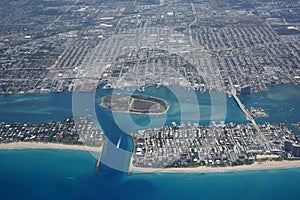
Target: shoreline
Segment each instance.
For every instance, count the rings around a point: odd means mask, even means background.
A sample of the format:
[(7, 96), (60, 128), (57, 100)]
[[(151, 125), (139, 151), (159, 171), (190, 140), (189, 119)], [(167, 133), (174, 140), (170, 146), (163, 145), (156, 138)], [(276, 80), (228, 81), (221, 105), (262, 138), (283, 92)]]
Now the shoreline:
[(136, 167), (131, 164), (133, 163), (130, 163), (130, 167), (128, 171), (130, 173), (151, 173), (156, 172), (171, 173), (216, 173), (231, 172), (252, 171), (268, 170), (277, 169), (299, 168), (300, 168), (300, 160), (295, 160), (291, 161), (285, 160), (283, 161), (271, 161), (255, 162), (254, 164), (248, 165), (244, 165), (228, 167), (211, 167), (203, 166), (191, 168), (146, 168)]
[(52, 143), (34, 142), (14, 142), (10, 143), (0, 143), (0, 150), (7, 150), (26, 149), (51, 149), (70, 150), (74, 150), (87, 151), (95, 153), (101, 153), (102, 151), (103, 145), (100, 147), (92, 147), (81, 145), (71, 145), (56, 143)]
[[(127, 173), (153, 173), (157, 172), (170, 173), (211, 173), (218, 172), (216, 173), (229, 172), (252, 171), (268, 170), (277, 169), (300, 168), (300, 160), (293, 160), (273, 161), (269, 161), (257, 162), (257, 160), (254, 164), (248, 165), (244, 165), (228, 167), (212, 167), (202, 166), (190, 168), (145, 168), (137, 167), (133, 166), (132, 161), (132, 157), (130, 161), (130, 166)], [(15, 142), (11, 143), (4, 143), (0, 144), (0, 150), (35, 149), (48, 149), (69, 150), (73, 150), (88, 151), (92, 153), (102, 153), (103, 144), (101, 147), (92, 147), (77, 145), (70, 145), (55, 143), (30, 142), (29, 142)]]

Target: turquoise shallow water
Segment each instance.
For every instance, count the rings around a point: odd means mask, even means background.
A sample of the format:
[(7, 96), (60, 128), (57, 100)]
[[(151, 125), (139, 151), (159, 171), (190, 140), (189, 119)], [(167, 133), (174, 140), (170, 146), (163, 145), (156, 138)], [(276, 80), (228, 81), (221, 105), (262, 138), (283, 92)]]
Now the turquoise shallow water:
[[(101, 170), (97, 177), (94, 177), (95, 158), (87, 152), (62, 150), (0, 150), (0, 191), (1, 199), (142, 199), (272, 199), (283, 199), (299, 197), (298, 183), (300, 179), (300, 169), (292, 169), (242, 172), (193, 174), (175, 173), (171, 174), (161, 173), (133, 174), (129, 176), (125, 173), (116, 171), (105, 166), (101, 166)], [(171, 106), (165, 117), (158, 115), (156, 120), (142, 115), (130, 115), (131, 119), (141, 128), (159, 125), (163, 119), (163, 124), (169, 124), (173, 121), (180, 122), (188, 121), (206, 123), (211, 123), (211, 119), (214, 118), (228, 122), (246, 123), (245, 117), (232, 98), (220, 96), (219, 102), (226, 101), (226, 116), (212, 114), (210, 107), (213, 101), (209, 93), (197, 94), (197, 101), (200, 106), (195, 109), (195, 101), (191, 101), (191, 96), (178, 89), (175, 94), (164, 88), (160, 88), (160, 92), (154, 88), (147, 88), (145, 94), (165, 99)], [(0, 95), (0, 121), (13, 122), (34, 122), (38, 123), (53, 120), (61, 120), (72, 115), (72, 93), (65, 92), (61, 93), (26, 95)], [(270, 117), (260, 119), (261, 123), (267, 121), (274, 123), (283, 121), (290, 124), (300, 119), (299, 113), (299, 87), (287, 85), (288, 86), (271, 86), (267, 92), (240, 97), (246, 106), (260, 106), (266, 109)], [(95, 95), (95, 101), (92, 103), (100, 123), (107, 136), (115, 144), (122, 135), (121, 148), (130, 149), (130, 141), (124, 132), (114, 123), (114, 119), (124, 118), (124, 113), (113, 116), (111, 112), (98, 107), (98, 102), (103, 96), (108, 94), (112, 91), (98, 89)], [(83, 102), (79, 110), (89, 113), (91, 107)], [(201, 118), (194, 115), (195, 110), (200, 110)], [(133, 127), (128, 127), (129, 132), (139, 128)], [(177, 96), (186, 97), (181, 99)]]
[(241, 101), (243, 102), (246, 107), (263, 107), (270, 117), (265, 118), (260, 118), (256, 120), (259, 123), (269, 122), (272, 123), (279, 123), (283, 122), (287, 124), (289, 128), (296, 134), (300, 134), (300, 132), (292, 126), (292, 124), (300, 121), (300, 87), (291, 85), (278, 85), (274, 86), (269, 86), (267, 91), (250, 95), (240, 96)]
[[(98, 106), (100, 99), (104, 96), (113, 92), (120, 93), (130, 93), (130, 91), (122, 90), (104, 90), (99, 87), (95, 94), (88, 93), (86, 94), (80, 94), (76, 97), (72, 96), (72, 93), (67, 92), (59, 93), (35, 94), (5, 95), (0, 95), (0, 109), (1, 113), (0, 117), (0, 121), (5, 122), (29, 122), (38, 123), (56, 120), (62, 120), (68, 117), (72, 116), (72, 98), (81, 98), (78, 108), (74, 108), (75, 111), (81, 110), (85, 114), (91, 114), (91, 107), (95, 107), (96, 112), (101, 112), (102, 108)], [(140, 94), (149, 95), (163, 99), (170, 104), (170, 108), (167, 114), (167, 124), (173, 121), (179, 122), (194, 122), (209, 123), (213, 120), (218, 121), (226, 121), (245, 122), (245, 116), (236, 105), (233, 99), (221, 94), (214, 98), (212, 96), (209, 92), (202, 94), (192, 91), (187, 91), (182, 88), (169, 89), (164, 87), (157, 88), (153, 87), (148, 87), (145, 92)], [(142, 126), (147, 124), (148, 116), (135, 115), (133, 113), (131, 116), (136, 122)], [(210, 107), (212, 99), (216, 99), (216, 103), (221, 104), (216, 110), (220, 109), (220, 112), (215, 112), (213, 115)], [(91, 96), (95, 97), (92, 102), (85, 100)], [(200, 113), (198, 118), (195, 113)], [(118, 114), (122, 117), (123, 113)], [(90, 109), (87, 112), (85, 108)]]
[[(217, 123), (223, 121), (228, 122), (245, 123), (247, 122), (244, 114), (239, 108), (233, 98), (228, 98), (225, 94), (213, 92), (207, 92), (202, 94), (198, 92), (191, 91), (187, 91), (183, 88), (177, 88), (179, 87), (171, 88), (161, 87), (157, 89), (156, 87), (147, 87), (143, 93), (136, 91), (134, 93), (156, 97), (165, 100), (169, 105), (169, 109), (166, 114), (153, 116), (123, 113), (112, 113), (96, 105), (96, 110), (100, 124), (102, 120), (101, 117), (108, 118), (115, 121), (119, 120), (121, 125), (124, 124), (128, 126), (128, 132), (134, 131), (138, 129), (144, 129), (150, 127), (157, 127), (165, 125), (171, 125), (173, 121), (178, 124), (187, 122), (194, 123), (208, 124), (213, 122), (213, 121)], [(109, 93), (108, 91), (98, 89), (95, 96), (96, 102), (100, 102), (101, 98)], [(114, 90), (115, 93), (130, 93), (133, 91), (121, 90)], [(212, 109), (212, 105), (214, 105), (214, 110)], [(135, 124), (138, 126), (133, 126)]]
[(0, 112), (1, 110), (0, 121), (3, 122), (27, 122), (38, 123), (51, 121), (62, 120), (68, 117), (72, 116), (72, 94), (68, 92), (61, 93), (57, 93), (37, 94), (29, 94), (7, 95), (0, 95)]

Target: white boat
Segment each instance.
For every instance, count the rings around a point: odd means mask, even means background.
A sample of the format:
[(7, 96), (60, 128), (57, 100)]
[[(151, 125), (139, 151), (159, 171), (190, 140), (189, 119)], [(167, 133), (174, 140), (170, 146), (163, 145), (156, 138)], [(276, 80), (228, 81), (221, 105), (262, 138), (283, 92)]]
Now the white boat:
[(121, 136), (118, 141), (117, 146), (117, 148), (119, 148), (121, 143), (122, 136)]

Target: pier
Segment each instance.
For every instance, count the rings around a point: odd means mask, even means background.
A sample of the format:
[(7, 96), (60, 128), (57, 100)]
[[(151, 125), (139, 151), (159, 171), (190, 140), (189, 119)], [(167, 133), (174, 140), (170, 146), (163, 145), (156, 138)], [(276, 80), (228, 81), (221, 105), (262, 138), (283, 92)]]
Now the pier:
[(95, 178), (96, 176), (99, 171), (101, 164), (102, 154), (103, 152), (104, 142), (101, 147), (101, 152), (100, 150), (99, 155), (96, 163), (95, 174)]

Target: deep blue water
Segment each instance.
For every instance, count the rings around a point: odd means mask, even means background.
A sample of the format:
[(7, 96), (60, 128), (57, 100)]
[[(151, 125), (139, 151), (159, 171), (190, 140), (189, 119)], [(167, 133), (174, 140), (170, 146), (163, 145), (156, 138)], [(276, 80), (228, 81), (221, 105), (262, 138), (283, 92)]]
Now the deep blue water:
[[(87, 152), (62, 150), (1, 150), (0, 155), (0, 191), (1, 199), (137, 199), (271, 199), (278, 199), (295, 198), (300, 195), (298, 188), (298, 183), (300, 179), (300, 169), (270, 170), (265, 171), (193, 174), (175, 173), (171, 174), (163, 173), (133, 174), (129, 176), (125, 173), (119, 172), (102, 165), (98, 175), (94, 178), (95, 158)], [(241, 123), (247, 123), (244, 115), (239, 109), (233, 99), (217, 93), (207, 93), (194, 95), (192, 91), (187, 92), (179, 88), (170, 89), (162, 87), (158, 90), (154, 87), (146, 88), (144, 94), (162, 98), (170, 104), (170, 108), (166, 114), (157, 116), (136, 115), (123, 113), (113, 113), (98, 106), (101, 97), (111, 93), (113, 91), (99, 89), (94, 93), (79, 94), (75, 98), (79, 103), (74, 105), (74, 97), (71, 93), (66, 92), (62, 93), (19, 95), (0, 95), (0, 121), (11, 122), (34, 122), (39, 123), (54, 120), (61, 120), (73, 115), (88, 114), (98, 118), (99, 123), (109, 139), (114, 145), (122, 138), (120, 148), (130, 151), (133, 146), (128, 133), (135, 130), (174, 122), (179, 123), (188, 121), (207, 124), (213, 121), (221, 121)], [(270, 87), (269, 91), (240, 97), (246, 106), (260, 106), (266, 109), (270, 117), (259, 119), (263, 122), (268, 121), (273, 123), (283, 121), (289, 124), (300, 119), (299, 113), (299, 87), (287, 85), (283, 86)], [(118, 161), (126, 166), (128, 162), (128, 157)], [(129, 93), (129, 90), (115, 91), (121, 93)], [(109, 149), (103, 156), (109, 157)], [(212, 112), (211, 108), (212, 104), (216, 106)]]
[(95, 160), (88, 152), (61, 150), (5, 150), (0, 152), (0, 189), (1, 199), (41, 199), (45, 200), (62, 199), (131, 199), (158, 199), (162, 200), (169, 199), (239, 199), (251, 200), (256, 199), (298, 199), (300, 192), (299, 187), (300, 173), (300, 169), (293, 169), (218, 173), (193, 173), (189, 174), (181, 173), (172, 174), (162, 173), (132, 174), (129, 176), (125, 173), (119, 173), (108, 169), (104, 169), (94, 178), (94, 168)]

